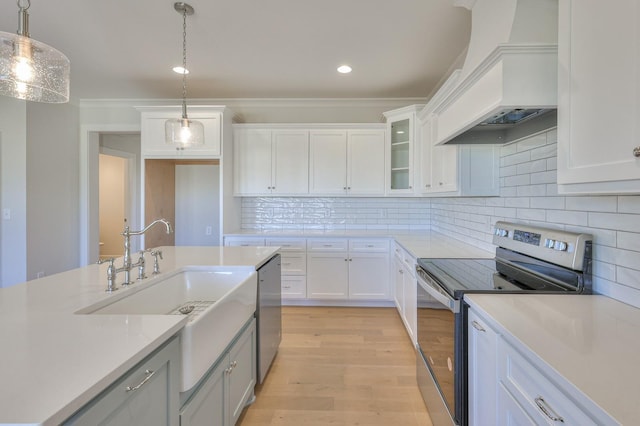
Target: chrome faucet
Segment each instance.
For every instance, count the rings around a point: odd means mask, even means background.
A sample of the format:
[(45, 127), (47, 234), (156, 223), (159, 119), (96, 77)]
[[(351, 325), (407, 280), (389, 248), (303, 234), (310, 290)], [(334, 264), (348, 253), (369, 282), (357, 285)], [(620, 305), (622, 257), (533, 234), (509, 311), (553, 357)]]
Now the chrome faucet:
[(114, 275), (120, 272), (124, 272), (124, 281), (122, 285), (128, 285), (132, 283), (130, 280), (130, 270), (138, 266), (139, 270), (139, 279), (144, 278), (144, 269), (145, 263), (143, 250), (140, 254), (140, 257), (136, 263), (132, 263), (130, 249), (130, 236), (142, 235), (153, 226), (159, 223), (165, 224), (167, 234), (173, 232), (171, 224), (165, 219), (157, 219), (139, 231), (130, 231), (129, 226), (125, 226), (124, 230), (121, 234), (124, 238), (124, 251), (123, 266), (119, 268), (115, 269)]

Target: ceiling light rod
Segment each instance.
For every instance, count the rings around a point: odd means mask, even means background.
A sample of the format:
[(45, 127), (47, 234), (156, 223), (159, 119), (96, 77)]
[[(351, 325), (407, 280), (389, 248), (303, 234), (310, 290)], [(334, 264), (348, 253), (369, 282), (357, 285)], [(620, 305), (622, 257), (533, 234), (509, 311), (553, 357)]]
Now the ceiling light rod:
[(194, 145), (201, 144), (204, 142), (204, 127), (202, 123), (198, 121), (188, 119), (186, 102), (187, 88), (187, 59), (186, 36), (186, 16), (194, 14), (194, 8), (188, 4), (183, 2), (175, 2), (174, 9), (183, 16), (183, 61), (182, 86), (182, 119), (171, 119), (166, 121), (165, 126), (165, 137), (167, 143), (178, 145), (179, 149)]
[(14, 34), (0, 31), (0, 95), (4, 95), (25, 100), (50, 103), (58, 103), (69, 102), (69, 86), (70, 62), (66, 56), (54, 48), (46, 44), (30, 38), (29, 29), (29, 15), (28, 10), (31, 5), (30, 0), (17, 0), (18, 12), (18, 31)]

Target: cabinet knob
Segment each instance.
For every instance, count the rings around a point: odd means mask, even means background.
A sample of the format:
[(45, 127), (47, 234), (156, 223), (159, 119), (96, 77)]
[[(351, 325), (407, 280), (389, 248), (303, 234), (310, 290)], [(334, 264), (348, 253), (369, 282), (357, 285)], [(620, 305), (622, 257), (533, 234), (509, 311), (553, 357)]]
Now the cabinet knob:
[(443, 182), (439, 182), (439, 185), (442, 186), (443, 184)]
[(426, 188), (430, 188), (432, 186), (430, 184), (426, 184), (425, 186)]
[(344, 188), (343, 186), (343, 190), (347, 190), (347, 189), (346, 185)]
[(412, 189), (412, 186), (409, 186), (408, 189)]
[(636, 157), (640, 157), (640, 146), (636, 146), (638, 147), (635, 147), (633, 151), (633, 155)]

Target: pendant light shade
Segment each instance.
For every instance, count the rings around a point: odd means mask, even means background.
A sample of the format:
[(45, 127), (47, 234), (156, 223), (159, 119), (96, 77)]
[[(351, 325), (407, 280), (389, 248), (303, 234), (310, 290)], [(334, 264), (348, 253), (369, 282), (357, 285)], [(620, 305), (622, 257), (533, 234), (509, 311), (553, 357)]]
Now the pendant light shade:
[(189, 119), (187, 115), (186, 96), (186, 90), (187, 84), (186, 80), (188, 72), (187, 67), (186, 32), (186, 16), (194, 14), (194, 9), (189, 4), (182, 2), (177, 2), (173, 5), (175, 10), (183, 16), (183, 40), (182, 91), (182, 118), (170, 119), (165, 122), (165, 137), (166, 143), (174, 145), (178, 148), (186, 148), (192, 146), (204, 144), (204, 125), (199, 121)]
[(30, 0), (24, 2), (17, 0), (19, 21), (17, 34), (0, 32), (0, 94), (24, 100), (49, 103), (63, 103), (69, 101), (69, 90), (70, 62), (66, 56), (54, 48), (46, 44), (30, 38), (29, 33), (29, 16), (27, 11), (30, 6)]

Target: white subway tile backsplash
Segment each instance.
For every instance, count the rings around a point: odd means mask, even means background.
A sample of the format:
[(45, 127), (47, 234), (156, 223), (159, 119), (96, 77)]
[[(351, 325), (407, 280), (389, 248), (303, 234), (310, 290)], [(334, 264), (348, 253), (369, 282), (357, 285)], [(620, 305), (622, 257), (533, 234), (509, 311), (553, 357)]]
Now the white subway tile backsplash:
[(530, 200), (530, 208), (538, 208), (556, 210), (560, 210), (565, 209), (565, 197), (535, 197), (530, 199), (528, 198), (523, 198), (526, 200)]
[(640, 289), (640, 270), (636, 269), (627, 268), (620, 266), (616, 266), (616, 281), (621, 284), (639, 289)]
[(530, 151), (530, 158), (533, 160), (556, 157), (557, 155), (557, 143), (547, 145), (537, 148)]
[[(531, 184), (554, 183), (557, 181), (556, 176), (556, 171), (552, 170), (553, 171), (548, 171), (533, 173), (531, 175)], [(546, 192), (546, 187), (545, 190)]]
[(620, 196), (618, 199), (618, 212), (623, 213), (627, 213), (640, 214), (640, 196)]
[(567, 197), (566, 202), (566, 210), (578, 210), (596, 212), (617, 212), (617, 196), (581, 196), (579, 197)]
[(516, 215), (518, 219), (531, 220), (540, 221), (544, 221), (546, 214), (545, 210), (541, 209), (517, 209), (517, 213)]
[(542, 146), (547, 145), (547, 137), (546, 133), (543, 133), (521, 140), (516, 143), (518, 152), (529, 151), (535, 148)]
[(633, 214), (600, 213), (591, 212), (593, 213), (589, 213), (589, 218), (588, 222), (590, 227), (613, 229), (640, 233), (640, 216)]
[(517, 187), (517, 191), (516, 192), (517, 196), (524, 197), (531, 197), (544, 196), (548, 195), (547, 192), (547, 184), (537, 184), (535, 185), (526, 185)]
[(509, 187), (510, 186), (517, 186), (528, 185), (531, 183), (530, 176), (529, 174), (524, 174), (522, 175), (518, 175), (507, 177), (505, 178), (504, 185), (505, 186)]
[(617, 234), (617, 247), (623, 249), (636, 251), (640, 252), (640, 233), (632, 233), (628, 232), (618, 231)]
[(529, 162), (531, 159), (531, 155), (529, 151), (519, 153), (501, 157), (500, 166), (509, 166), (517, 164)]
[(560, 224), (576, 225), (585, 226), (588, 224), (588, 213), (584, 212), (563, 210), (548, 210), (546, 217), (546, 221), (549, 222)]

